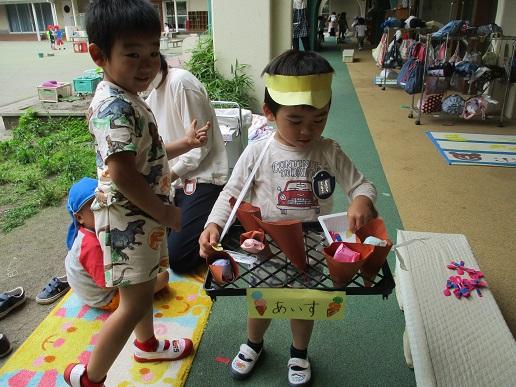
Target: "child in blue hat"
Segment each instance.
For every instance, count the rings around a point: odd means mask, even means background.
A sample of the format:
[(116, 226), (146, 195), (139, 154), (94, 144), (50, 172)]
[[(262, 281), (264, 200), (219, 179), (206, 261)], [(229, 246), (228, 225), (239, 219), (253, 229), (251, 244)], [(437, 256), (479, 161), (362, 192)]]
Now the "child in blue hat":
[[(84, 177), (71, 186), (68, 196), (67, 208), (72, 220), (68, 230), (66, 241), (68, 253), (65, 259), (66, 276), (53, 278), (36, 298), (37, 303), (46, 304), (53, 302), (64, 295), (70, 286), (83, 302), (89, 306), (109, 311), (113, 311), (118, 307), (119, 299), (117, 288), (106, 286), (104, 275), (103, 253), (95, 233), (94, 217), (91, 207), (95, 194), (95, 190), (98, 183), (96, 179)], [(158, 274), (154, 290), (155, 294), (166, 287), (169, 279), (168, 271), (164, 270)]]

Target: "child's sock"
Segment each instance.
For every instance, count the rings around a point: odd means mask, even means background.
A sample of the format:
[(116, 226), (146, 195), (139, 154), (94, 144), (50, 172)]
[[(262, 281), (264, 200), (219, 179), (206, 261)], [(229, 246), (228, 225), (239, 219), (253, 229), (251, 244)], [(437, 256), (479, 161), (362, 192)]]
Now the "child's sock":
[(137, 339), (135, 339), (134, 343), (136, 347), (143, 351), (150, 352), (155, 352), (158, 346), (158, 341), (155, 336), (153, 336), (144, 342), (141, 342)]
[(296, 349), (292, 344), (290, 348), (290, 354), (291, 358), (296, 358), (307, 359), (307, 349), (303, 350)]
[(262, 350), (263, 346), (263, 341), (260, 343), (255, 343), (251, 342), (248, 338), (247, 343), (247, 345), (251, 348), (257, 353), (258, 353)]
[(95, 383), (90, 381), (87, 374), (87, 369), (85, 369), (85, 370), (81, 377), (80, 378), (80, 383), (82, 387), (100, 387), (104, 386), (104, 383), (106, 379), (106, 377), (105, 377), (99, 382)]

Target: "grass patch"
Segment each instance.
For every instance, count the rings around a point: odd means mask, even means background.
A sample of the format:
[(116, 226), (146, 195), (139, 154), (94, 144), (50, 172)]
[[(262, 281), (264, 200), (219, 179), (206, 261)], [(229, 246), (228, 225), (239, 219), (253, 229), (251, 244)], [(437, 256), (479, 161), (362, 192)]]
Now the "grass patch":
[(254, 87), (254, 83), (250, 77), (246, 72), (247, 64), (241, 64), (237, 61), (231, 67), (231, 71), (232, 77), (228, 79), (224, 78), (217, 70), (215, 64), (215, 59), (212, 36), (208, 34), (202, 36), (196, 46), (192, 51), (191, 59), (185, 65), (186, 69), (198, 78), (205, 87), (211, 100), (238, 102), (244, 108), (249, 108), (254, 101), (251, 93)]
[(84, 119), (74, 118), (54, 118), (50, 117), (46, 120), (39, 119), (33, 112), (29, 111), (20, 118), (19, 124), (13, 131), (13, 136), (11, 140), (0, 142), (0, 204), (3, 208), (0, 213), (0, 231), (5, 233), (23, 224), (25, 220), (33, 216), (46, 207), (59, 205), (73, 183), (85, 176), (95, 177), (95, 157), (92, 138), (88, 131), (87, 124)]

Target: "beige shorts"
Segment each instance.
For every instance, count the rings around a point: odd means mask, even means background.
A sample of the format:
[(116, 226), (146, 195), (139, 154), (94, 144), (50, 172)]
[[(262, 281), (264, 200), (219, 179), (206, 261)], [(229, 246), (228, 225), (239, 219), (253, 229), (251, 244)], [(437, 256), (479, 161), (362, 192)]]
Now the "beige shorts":
[(166, 228), (150, 218), (142, 215), (127, 216), (128, 209), (118, 204), (114, 204), (94, 210), (96, 234), (103, 251), (105, 281), (107, 287), (121, 287), (146, 282), (155, 278), (159, 272), (168, 267), (168, 253)]

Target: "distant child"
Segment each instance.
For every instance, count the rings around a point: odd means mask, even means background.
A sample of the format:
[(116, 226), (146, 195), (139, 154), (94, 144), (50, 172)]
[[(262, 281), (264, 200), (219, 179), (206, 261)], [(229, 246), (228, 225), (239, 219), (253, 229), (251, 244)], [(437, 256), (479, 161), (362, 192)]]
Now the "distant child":
[(357, 40), (358, 45), (358, 49), (361, 50), (363, 49), (363, 44), (367, 29), (367, 27), (363, 18), (359, 17), (357, 19), (356, 17), (356, 22), (353, 28), (354, 30), (355, 36)]
[(318, 40), (320, 43), (324, 42), (324, 32), (326, 21), (325, 17), (321, 15), (319, 15), (318, 18)]
[(98, 86), (88, 112), (89, 130), (94, 135), (98, 176), (98, 185), (92, 207), (96, 234), (103, 252), (103, 267), (106, 287), (117, 287), (120, 295), (119, 306), (103, 324), (87, 365), (74, 363), (69, 365), (64, 372), (65, 381), (72, 386), (103, 386), (108, 371), (134, 330), (136, 338), (133, 345), (134, 359), (139, 362), (155, 362), (180, 359), (190, 354), (194, 345), (189, 338), (173, 340), (157, 339), (154, 334), (153, 321), (153, 295), (161, 259), (167, 256), (166, 226), (176, 231), (181, 223), (180, 211), (170, 203), (170, 176), (167, 157), (172, 157), (206, 141), (206, 133), (199, 135), (193, 144), (181, 141), (165, 148), (158, 133), (153, 114), (138, 93), (146, 90), (160, 70), (159, 42), (161, 33), (160, 17), (152, 4), (145, 0), (92, 0), (86, 15), (86, 28), (90, 44), (89, 51), (94, 63), (104, 70), (104, 79)]
[(332, 12), (332, 13), (328, 18), (328, 31), (330, 36), (336, 36), (337, 21), (337, 17), (336, 12)]
[[(63, 30), (58, 27), (60, 26), (55, 26), (54, 31), (55, 29), (55, 41), (57, 49), (61, 50), (61, 46), (64, 46), (63, 37)], [(63, 48), (64, 50), (64, 47)]]
[(55, 44), (55, 36), (54, 29), (52, 25), (48, 25), (47, 29), (48, 29), (47, 31), (51, 49), (54, 50), (56, 49)]
[[(334, 187), (322, 193), (314, 189), (317, 201), (307, 200), (304, 207), (300, 207), (297, 201), (284, 213), (277, 205), (277, 187), (285, 187), (292, 179), (299, 185), (312, 186), (314, 179), (322, 173), (336, 180), (351, 201), (347, 212), (351, 232), (359, 229), (377, 214), (373, 204), (376, 197), (376, 189), (355, 167), (336, 142), (321, 136), (326, 124), (331, 102), (331, 83), (334, 70), (326, 60), (316, 53), (290, 50), (273, 59), (263, 71), (266, 86), (263, 110), (268, 120), (276, 122), (277, 130), (272, 141), (266, 150), (249, 189), (248, 196), (251, 204), (260, 208), (263, 219), (270, 221), (284, 220), (317, 221), (317, 216), (332, 212)], [(218, 243), (221, 231), (228, 219), (230, 211), (229, 198), (237, 198), (257, 159), (266, 145), (267, 139), (249, 144), (240, 157), (229, 180), (214, 206), (199, 240), (201, 256), (206, 257), (212, 252), (212, 245)], [(292, 319), (290, 323), (293, 338), (288, 365), (289, 386), (306, 386), (311, 378), (311, 370), (307, 352), (314, 321)], [(242, 379), (249, 376), (263, 351), (263, 338), (271, 320), (247, 318), (247, 342), (241, 345), (238, 353), (232, 361), (230, 371), (233, 378)]]
[(339, 14), (337, 22), (338, 22), (339, 29), (337, 41), (340, 42), (344, 43), (345, 39), (345, 34), (348, 28), (346, 13), (344, 12), (343, 12)]

